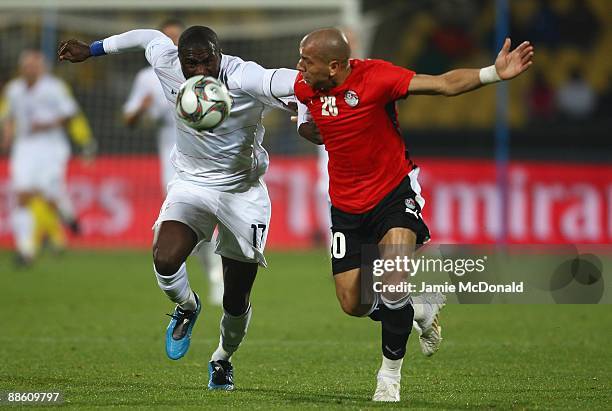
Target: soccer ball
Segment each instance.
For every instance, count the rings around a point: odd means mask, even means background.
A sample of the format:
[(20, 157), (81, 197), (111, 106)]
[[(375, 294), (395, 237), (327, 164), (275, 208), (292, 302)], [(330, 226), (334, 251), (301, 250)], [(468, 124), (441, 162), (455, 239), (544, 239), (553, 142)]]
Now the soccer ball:
[(188, 126), (198, 131), (209, 130), (218, 126), (229, 116), (232, 103), (227, 89), (221, 82), (211, 77), (206, 77), (202, 75), (198, 75), (190, 78), (181, 85), (177, 95), (176, 104), (176, 111), (180, 120)]

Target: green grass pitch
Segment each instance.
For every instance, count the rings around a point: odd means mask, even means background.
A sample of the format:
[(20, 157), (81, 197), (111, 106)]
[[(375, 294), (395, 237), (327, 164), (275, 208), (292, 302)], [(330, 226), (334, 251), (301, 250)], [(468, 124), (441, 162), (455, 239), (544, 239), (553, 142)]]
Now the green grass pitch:
[[(379, 325), (367, 319), (350, 318), (342, 313), (336, 301), (326, 253), (268, 253), (269, 268), (260, 270), (252, 296), (253, 318), (245, 343), (234, 357), (236, 392), (211, 392), (207, 390), (207, 362), (218, 341), (219, 308), (205, 305), (194, 332), (190, 352), (179, 362), (165, 358), (163, 335), (172, 306), (159, 290), (151, 271), (152, 261), (146, 252), (74, 252), (58, 257), (46, 256), (29, 270), (14, 271), (8, 252), (0, 252), (0, 391), (61, 391), (65, 398), (64, 406), (80, 410), (102, 408), (147, 409), (372, 409), (385, 408), (450, 409), (612, 409), (612, 311), (610, 306), (573, 306), (449, 305), (443, 312), (444, 343), (434, 358), (424, 358), (418, 349), (417, 339), (411, 336), (403, 373), (401, 404), (375, 404), (370, 401), (380, 360)], [(206, 296), (206, 282), (198, 267), (190, 262), (192, 288)]]

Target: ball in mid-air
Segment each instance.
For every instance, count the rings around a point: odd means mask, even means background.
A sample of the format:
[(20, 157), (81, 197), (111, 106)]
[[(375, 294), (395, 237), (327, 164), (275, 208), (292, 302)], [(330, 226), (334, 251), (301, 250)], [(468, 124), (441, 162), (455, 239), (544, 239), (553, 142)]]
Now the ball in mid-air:
[(176, 104), (176, 111), (180, 120), (190, 127), (198, 131), (210, 130), (218, 126), (229, 116), (232, 102), (227, 89), (222, 83), (212, 77), (206, 77), (202, 75), (197, 75), (186, 80), (181, 86), (177, 95)]

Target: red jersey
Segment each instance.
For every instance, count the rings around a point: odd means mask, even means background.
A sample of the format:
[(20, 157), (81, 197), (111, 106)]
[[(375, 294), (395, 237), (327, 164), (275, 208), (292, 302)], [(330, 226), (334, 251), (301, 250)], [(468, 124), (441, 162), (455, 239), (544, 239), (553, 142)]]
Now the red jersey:
[(297, 76), (294, 88), (296, 96), (301, 103), (306, 105), (319, 130), (329, 156), (328, 170), (330, 182), (329, 193), (333, 206), (347, 213), (360, 214), (372, 209), (406, 177), (411, 167), (405, 156), (405, 145), (398, 125), (395, 101), (407, 95), (410, 83), (415, 73), (382, 60), (368, 60), (350, 59), (351, 72), (342, 85), (326, 91), (313, 90), (304, 80), (301, 73)]

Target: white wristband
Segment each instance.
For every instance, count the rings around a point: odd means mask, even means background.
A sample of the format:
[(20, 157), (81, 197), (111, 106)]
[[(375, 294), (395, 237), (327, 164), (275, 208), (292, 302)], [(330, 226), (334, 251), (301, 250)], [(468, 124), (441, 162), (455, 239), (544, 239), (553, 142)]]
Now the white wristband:
[(502, 80), (499, 76), (496, 70), (495, 65), (493, 65), (480, 69), (479, 74), (479, 78), (481, 83), (484, 84), (488, 84), (498, 82)]

